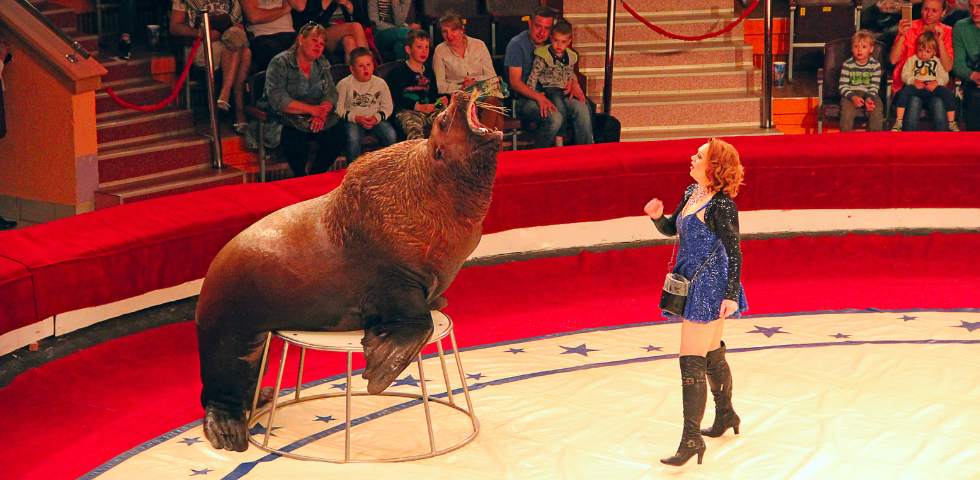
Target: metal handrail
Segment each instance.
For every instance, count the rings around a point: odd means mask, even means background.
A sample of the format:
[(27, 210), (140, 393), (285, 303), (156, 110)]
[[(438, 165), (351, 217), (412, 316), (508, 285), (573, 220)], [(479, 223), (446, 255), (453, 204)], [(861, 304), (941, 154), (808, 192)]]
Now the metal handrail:
[(77, 42), (66, 34), (62, 29), (53, 23), (43, 14), (27, 0), (15, 0), (22, 6), (60, 38), (64, 42), (85, 59), (89, 59), (91, 55), (88, 51)]

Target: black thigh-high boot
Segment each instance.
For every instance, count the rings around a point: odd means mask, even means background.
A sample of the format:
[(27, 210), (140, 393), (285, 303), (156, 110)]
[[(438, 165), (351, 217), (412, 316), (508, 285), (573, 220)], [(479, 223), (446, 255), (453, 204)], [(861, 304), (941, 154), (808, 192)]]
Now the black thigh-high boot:
[(679, 467), (684, 464), (697, 453), (698, 459), (698, 464), (701, 464), (706, 447), (701, 435), (700, 424), (703, 417), (706, 403), (707, 389), (705, 381), (705, 372), (706, 358), (701, 356), (687, 355), (679, 357), (682, 382), (682, 389), (684, 424), (681, 441), (677, 453), (673, 456), (660, 461), (665, 464)]
[(707, 353), (706, 360), (706, 371), (707, 381), (714, 398), (715, 406), (715, 418), (712, 427), (701, 431), (702, 435), (710, 437), (719, 437), (725, 433), (728, 428), (733, 428), (735, 434), (739, 434), (740, 419), (733, 409), (732, 402), (732, 389), (733, 383), (730, 368), (725, 357), (726, 347), (722, 340), (720, 347)]

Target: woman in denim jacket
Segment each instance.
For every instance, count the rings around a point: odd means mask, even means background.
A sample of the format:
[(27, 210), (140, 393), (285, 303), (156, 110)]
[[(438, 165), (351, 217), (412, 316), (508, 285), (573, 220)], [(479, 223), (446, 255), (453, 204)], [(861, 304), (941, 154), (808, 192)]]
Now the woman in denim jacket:
[(309, 153), (309, 141), (315, 141), (318, 146), (315, 163), (310, 168), (310, 174), (323, 173), (330, 168), (343, 147), (343, 139), (340, 128), (335, 128), (340, 119), (334, 111), (338, 97), (338, 93), (330, 74), (330, 64), (322, 55), (327, 33), (319, 24), (310, 24), (301, 28), (294, 46), (273, 58), (266, 73), (264, 96), (256, 103), (258, 108), (277, 113), (278, 117), (267, 122), (265, 143), (271, 148), (282, 144), (284, 153), (295, 177), (305, 176)]

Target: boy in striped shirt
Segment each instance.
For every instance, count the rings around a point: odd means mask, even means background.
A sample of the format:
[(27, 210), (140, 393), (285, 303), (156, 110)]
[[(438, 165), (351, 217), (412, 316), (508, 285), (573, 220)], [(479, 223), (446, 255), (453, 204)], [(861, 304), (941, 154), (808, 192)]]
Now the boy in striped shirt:
[(867, 30), (859, 30), (852, 38), (852, 56), (843, 63), (839, 81), (839, 88), (843, 98), (841, 102), (841, 111), (840, 132), (848, 132), (853, 130), (854, 119), (859, 111), (864, 110), (868, 119), (868, 131), (882, 131), (883, 125), (883, 115), (880, 101), (878, 94), (882, 71), (881, 64), (871, 57), (874, 47), (875, 41), (871, 33)]

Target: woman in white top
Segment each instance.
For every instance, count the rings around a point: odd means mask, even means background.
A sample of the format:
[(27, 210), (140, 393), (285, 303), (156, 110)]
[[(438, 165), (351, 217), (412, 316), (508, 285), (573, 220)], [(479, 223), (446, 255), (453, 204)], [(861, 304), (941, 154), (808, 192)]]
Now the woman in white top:
[[(436, 47), (433, 57), (433, 69), (437, 82), (439, 93), (448, 95), (471, 86), (476, 82), (497, 77), (488, 49), (483, 41), (465, 35), (463, 22), (457, 15), (449, 13), (439, 19), (438, 25), (445, 40)], [(480, 115), (480, 122), (489, 128), (501, 129), (503, 125), (503, 118), (499, 113), (483, 108)], [(499, 98), (487, 97), (484, 102), (499, 106)]]

